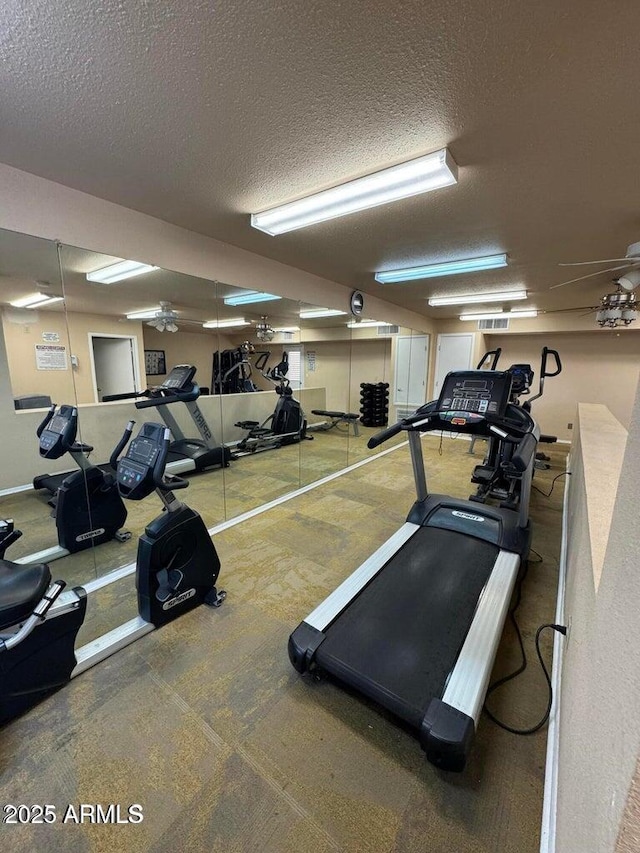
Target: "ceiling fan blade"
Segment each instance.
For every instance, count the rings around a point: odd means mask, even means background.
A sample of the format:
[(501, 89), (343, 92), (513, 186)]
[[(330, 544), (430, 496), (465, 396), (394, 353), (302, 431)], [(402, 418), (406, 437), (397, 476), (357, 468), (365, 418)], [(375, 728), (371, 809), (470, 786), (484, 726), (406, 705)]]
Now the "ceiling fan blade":
[(554, 289), (560, 287), (595, 276), (599, 276), (610, 272), (625, 269), (633, 264), (631, 263), (627, 263), (623, 265), (602, 270), (582, 276), (551, 286), (550, 289)]
[(623, 258), (616, 258), (596, 260), (581, 262), (571, 262), (569, 263), (565, 262), (557, 264), (560, 266), (570, 266), (589, 265), (601, 263), (618, 262), (629, 261), (627, 262), (632, 263), (634, 259), (631, 257), (627, 257)]
[(598, 307), (586, 306), (576, 306), (578, 307), (545, 310), (541, 313), (549, 314), (547, 313), (561, 313), (566, 312), (585, 311), (589, 311), (598, 310)]
[(599, 310), (598, 306), (597, 308), (591, 308), (579, 315), (580, 317), (584, 317), (587, 316), (595, 311)]

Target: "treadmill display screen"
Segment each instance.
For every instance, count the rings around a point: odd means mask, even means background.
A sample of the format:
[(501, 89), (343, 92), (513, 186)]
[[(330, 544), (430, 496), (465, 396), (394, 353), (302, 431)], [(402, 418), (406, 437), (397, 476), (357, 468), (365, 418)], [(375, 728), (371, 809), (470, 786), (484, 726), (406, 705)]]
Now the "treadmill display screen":
[(437, 412), (449, 416), (447, 420), (457, 416), (463, 419), (478, 420), (488, 415), (500, 417), (504, 414), (509, 398), (512, 377), (507, 371), (458, 371), (447, 374), (437, 405)]
[(189, 384), (196, 372), (196, 367), (189, 365), (178, 365), (172, 369), (169, 375), (160, 387), (173, 390), (176, 389), (181, 389)]

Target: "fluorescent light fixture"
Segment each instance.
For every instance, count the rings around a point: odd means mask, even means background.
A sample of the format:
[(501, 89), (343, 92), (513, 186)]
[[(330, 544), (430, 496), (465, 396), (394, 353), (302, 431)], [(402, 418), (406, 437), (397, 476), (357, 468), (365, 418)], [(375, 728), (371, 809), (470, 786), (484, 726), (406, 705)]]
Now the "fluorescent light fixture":
[(331, 219), (457, 183), (457, 167), (447, 148), (432, 153), (313, 194), (302, 199), (278, 206), (251, 216), (251, 226), (273, 236)]
[(471, 272), (476, 272), (495, 269), (507, 266), (507, 258), (506, 254), (495, 255), (456, 261), (445, 262), (394, 270), (376, 272), (375, 280), (382, 284), (390, 284)]
[(534, 309), (530, 310), (516, 310), (505, 312), (500, 311), (464, 314), (460, 315), (459, 319), (465, 321), (476, 321), (496, 318), (497, 319), (505, 318), (510, 319), (516, 319), (533, 318), (537, 317), (538, 311)]
[(109, 284), (150, 272), (158, 269), (158, 267), (131, 260), (124, 260), (93, 271), (86, 274), (87, 280), (98, 283)]
[(204, 328), (223, 328), (242, 327), (250, 325), (252, 324), (243, 318), (233, 318), (235, 319), (217, 320), (211, 320), (202, 324)]
[(54, 297), (40, 293), (35, 293), (15, 300), (10, 303), (13, 307), (20, 308), (31, 308), (42, 307), (57, 302), (62, 301), (64, 297)]
[(249, 291), (236, 295), (227, 297), (223, 300), (226, 305), (235, 306), (277, 300), (281, 299), (283, 297), (272, 294), (254, 291)]
[(348, 328), (356, 329), (359, 328), (369, 328), (386, 326), (391, 325), (383, 321), (364, 320), (359, 322), (355, 321), (352, 321), (346, 324)]
[(497, 291), (445, 297), (433, 297), (428, 299), (428, 304), (433, 307), (476, 303), (523, 300), (527, 298), (527, 290), (519, 291)]
[(147, 309), (136, 312), (126, 314), (126, 318), (129, 320), (139, 320), (154, 319), (161, 310), (160, 306), (149, 309)]
[(290, 327), (281, 327), (274, 329), (275, 332), (280, 333), (290, 333), (299, 332), (300, 328), (296, 326), (292, 326)]
[(302, 311), (300, 311), (299, 315), (301, 319), (309, 319), (329, 317), (343, 315), (348, 313), (340, 310), (323, 308), (314, 309)]

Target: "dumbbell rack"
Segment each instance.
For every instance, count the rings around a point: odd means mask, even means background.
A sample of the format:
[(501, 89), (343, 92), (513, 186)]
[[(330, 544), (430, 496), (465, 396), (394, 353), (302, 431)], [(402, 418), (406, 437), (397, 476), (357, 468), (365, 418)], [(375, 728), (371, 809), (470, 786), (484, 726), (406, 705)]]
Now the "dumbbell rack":
[(377, 382), (379, 383), (363, 383), (359, 384), (361, 389), (360, 396), (360, 421), (364, 426), (371, 427), (381, 427), (386, 426), (388, 422), (389, 400), (389, 383)]

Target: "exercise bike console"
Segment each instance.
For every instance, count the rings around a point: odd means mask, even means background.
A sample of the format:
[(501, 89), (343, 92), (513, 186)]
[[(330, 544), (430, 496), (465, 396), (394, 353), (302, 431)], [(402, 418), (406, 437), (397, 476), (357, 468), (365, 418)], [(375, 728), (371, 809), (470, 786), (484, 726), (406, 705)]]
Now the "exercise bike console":
[(39, 451), (41, 457), (49, 459), (57, 459), (73, 449), (77, 433), (78, 419), (78, 412), (76, 407), (67, 405), (57, 407), (53, 404), (37, 430), (37, 436), (39, 440)]

